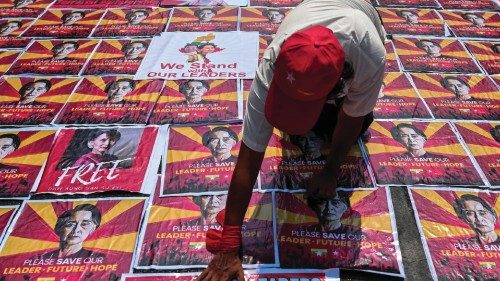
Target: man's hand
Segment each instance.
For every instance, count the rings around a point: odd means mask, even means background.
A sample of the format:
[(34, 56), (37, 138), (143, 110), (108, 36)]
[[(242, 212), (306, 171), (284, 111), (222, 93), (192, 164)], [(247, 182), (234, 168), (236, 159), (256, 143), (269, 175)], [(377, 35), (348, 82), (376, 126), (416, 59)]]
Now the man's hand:
[(242, 264), (237, 252), (222, 252), (215, 255), (212, 260), (207, 267), (195, 281), (231, 281), (236, 278), (239, 281), (244, 281), (244, 276), (243, 271)]
[(336, 197), (337, 180), (335, 176), (333, 176), (331, 172), (328, 172), (323, 170), (323, 171), (315, 175), (308, 181), (307, 190), (307, 196), (309, 196), (321, 199), (330, 199)]

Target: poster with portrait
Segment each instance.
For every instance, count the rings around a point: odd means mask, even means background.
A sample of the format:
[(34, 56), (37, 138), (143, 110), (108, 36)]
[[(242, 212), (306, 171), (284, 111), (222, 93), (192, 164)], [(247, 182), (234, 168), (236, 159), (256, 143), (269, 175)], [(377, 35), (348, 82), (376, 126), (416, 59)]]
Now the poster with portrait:
[(397, 57), (395, 51), (392, 41), (393, 40), (386, 40), (385, 44), (384, 44), (386, 52), (386, 56), (385, 69), (386, 72), (397, 72), (401, 71)]
[[(264, 159), (260, 171), (261, 189), (286, 189), (291, 190), (306, 189), (308, 180), (315, 175), (322, 171), (328, 157), (330, 144), (311, 131), (302, 136), (291, 136), (283, 133), (277, 130), (274, 130), (265, 153)], [(373, 187), (370, 175), (358, 144), (354, 144), (341, 165), (337, 181), (337, 186), (354, 188), (361, 187)]]
[(449, 27), (457, 37), (468, 37), (487, 38), (498, 39), (500, 36), (500, 14), (495, 12), (480, 12), (458, 11), (440, 11), (441, 14)]
[(50, 8), (72, 8), (93, 9), (116, 8), (136, 8), (151, 7), (158, 6), (158, 0), (122, 0), (118, 1), (114, 0), (56, 0)]
[(274, 35), (278, 29), (286, 15), (291, 11), (291, 8), (277, 8), (255, 7), (241, 7), (240, 26), (240, 31), (256, 31), (260, 33), (258, 34)]
[(28, 77), (21, 77), (9, 76), (0, 79), (0, 126), (29, 125), (48, 125), (54, 119), (65, 103), (79, 80), (80, 79), (74, 78)]
[(483, 181), (476, 170), (468, 155), (451, 129), (448, 123), (442, 122), (381, 121), (376, 121), (370, 126), (371, 138), (365, 147), (371, 166), (374, 172), (377, 183), (385, 185), (403, 185), (414, 184), (437, 185), (483, 185)]
[(490, 184), (494, 186), (500, 186), (500, 159), (498, 156), (500, 153), (500, 123), (454, 123), (464, 141), (485, 175)]
[(275, 7), (295, 7), (300, 4), (303, 0), (250, 0), (250, 5), (248, 6), (256, 6)]
[(7, 129), (0, 130), (0, 197), (4, 198), (9, 197), (27, 197), (30, 191), (38, 185), (40, 174), (44, 167), (57, 130), (55, 129), (24, 128), (19, 130)]
[(176, 6), (247, 6), (248, 4), (248, 0), (160, 0), (160, 6), (165, 6), (169, 7)]
[(496, 41), (483, 42), (475, 41), (464, 41), (465, 44), (468, 50), (471, 52), (475, 59), (477, 59), (482, 67), (488, 74), (492, 75), (496, 74), (500, 74), (500, 42)]
[(473, 189), (445, 188), (426, 189), (410, 188), (410, 198), (415, 212), (415, 216), (433, 280), (458, 280), (462, 279), (477, 280), (497, 280), (500, 275), (499, 263), (500, 241), (498, 234), (500, 230), (500, 224), (497, 219), (497, 215), (500, 211), (499, 198), (499, 193), (492, 191), (482, 191)]
[(150, 39), (140, 39), (126, 40), (107, 39), (101, 41), (101, 42), (87, 64), (83, 74), (88, 75), (120, 75), (134, 75), (139, 67), (145, 55), (150, 43)]
[(70, 193), (85, 193), (118, 190), (150, 194), (156, 181), (161, 152), (163, 148), (158, 140), (164, 132), (155, 126), (147, 127), (128, 127), (72, 128), (61, 129), (54, 143), (37, 193), (53, 193), (57, 194)]
[(83, 66), (99, 41), (93, 40), (80, 39), (74, 40), (55, 40), (37, 40), (32, 42), (26, 50), (13, 64), (7, 73), (8, 75), (27, 74), (52, 75), (78, 75), (83, 67)]
[(2, 242), (8, 228), (8, 227), (12, 221), (18, 207), (18, 205), (8, 205), (0, 204), (0, 243)]
[(399, 276), (404, 276), (391, 201), (387, 188), (380, 187), (374, 190), (344, 191), (337, 191), (337, 197), (328, 200), (306, 199), (305, 193), (276, 193), (277, 234), (280, 262), (281, 267), (292, 268), (341, 268), (374, 271)]
[[(248, 281), (340, 281), (339, 269), (331, 269), (323, 271), (311, 269), (292, 269), (270, 268), (259, 268), (261, 269), (244, 270), (244, 278)], [(197, 277), (202, 273), (200, 272), (191, 272), (189, 273), (157, 273), (150, 274), (146, 273), (122, 274), (122, 277), (121, 281), (195, 281)]]
[(4, 239), (0, 253), (0, 279), (7, 281), (18, 280), (119, 280), (121, 273), (129, 273), (133, 256), (134, 248), (145, 203), (145, 198), (98, 198), (94, 199), (78, 199), (31, 201), (26, 201), (22, 206), (16, 219), (9, 229), (9, 235)]
[(33, 22), (33, 19), (25, 19), (20, 18), (16, 19), (0, 19), (0, 48), (9, 49), (24, 48), (31, 42), (31, 38), (21, 37), (21, 36)]
[[(219, 211), (226, 207), (227, 194), (212, 194), (189, 197), (185, 196), (180, 196), (157, 198), (146, 215), (147, 220), (143, 225), (137, 251), (136, 261), (134, 267), (138, 269), (163, 269), (196, 268), (208, 265), (213, 256), (206, 248), (205, 240), (205, 234), (208, 229), (223, 230), (215, 218)], [(273, 214), (272, 193), (260, 193), (254, 192), (250, 200), (249, 207), (245, 215), (242, 228), (242, 262), (245, 267), (259, 267), (276, 265), (274, 237), (273, 232)]]
[(216, 31), (220, 32), (231, 31), (236, 31), (238, 23), (238, 7), (218, 7), (209, 6), (205, 7), (176, 7), (174, 9), (166, 31), (173, 32), (178, 31), (193, 32)]
[(90, 76), (83, 79), (69, 99), (64, 108), (58, 116), (55, 123), (61, 124), (146, 124), (147, 121), (159, 96), (163, 84), (163, 80), (133, 80), (131, 76), (108, 76), (102, 77), (94, 76)]
[(411, 8), (418, 7), (423, 7), (440, 8), (440, 7), (437, 1), (433, 0), (376, 0), (379, 6), (388, 6), (407, 7)]
[(210, 32), (206, 33), (200, 32), (167, 32), (154, 41), (152, 45), (134, 78), (139, 79), (153, 79), (158, 78), (170, 80), (189, 79), (253, 79), (257, 68), (258, 60), (258, 32)]
[(385, 29), (388, 34), (424, 35), (445, 36), (445, 31), (444, 22), (435, 10), (429, 9), (406, 9), (402, 8), (398, 9), (390, 8), (378, 8), (379, 15), (381, 16)]
[(494, 0), (438, 0), (438, 1), (441, 5), (443, 9), (451, 9), (472, 10), (493, 10), (498, 9), (498, 5), (496, 4)]
[(422, 74), (412, 73), (411, 76), (419, 93), (424, 99), (429, 107), (435, 118), (440, 119), (488, 120), (500, 120), (500, 97), (495, 85), (487, 76), (481, 75), (434, 74)]
[(92, 37), (118, 37), (127, 36), (131, 37), (152, 36), (157, 36), (164, 30), (170, 14), (171, 9), (157, 8), (142, 8), (138, 9), (108, 9), (103, 18), (92, 34)]
[(500, 90), (500, 75), (494, 75), (490, 76), (495, 83), (498, 89)]
[(183, 127), (170, 127), (167, 147), (166, 152), (166, 161), (165, 179), (162, 190), (162, 196), (167, 196), (173, 194), (195, 194), (203, 192), (224, 191), (228, 190), (229, 185), (236, 162), (242, 134), (242, 125), (211, 125), (209, 126)]
[(149, 120), (149, 124), (171, 124), (214, 123), (224, 121), (238, 120), (239, 116), (239, 104), (241, 101), (238, 88), (239, 80), (193, 80), (168, 80), (165, 85)]
[(0, 18), (17, 18), (22, 17), (31, 18), (35, 18), (42, 14), (45, 10), (54, 0), (2, 0), (0, 3)]
[(0, 50), (0, 75), (2, 75), (7, 72), (8, 69), (10, 68), (12, 64), (16, 59), (22, 51), (14, 50)]
[(97, 24), (106, 10), (71, 10), (49, 9), (35, 21), (31, 27), (25, 32), (23, 36), (32, 37), (40, 37), (49, 38), (53, 37), (60, 38), (83, 38), (88, 37)]
[(432, 118), (423, 100), (418, 95), (405, 74), (400, 72), (385, 72), (383, 82), (378, 97), (376, 105), (373, 111), (374, 117), (383, 119), (394, 118)]
[(397, 53), (405, 71), (422, 72), (442, 72), (475, 73), (482, 73), (476, 63), (467, 52), (462, 44), (457, 39), (425, 38), (394, 37), (393, 40)]

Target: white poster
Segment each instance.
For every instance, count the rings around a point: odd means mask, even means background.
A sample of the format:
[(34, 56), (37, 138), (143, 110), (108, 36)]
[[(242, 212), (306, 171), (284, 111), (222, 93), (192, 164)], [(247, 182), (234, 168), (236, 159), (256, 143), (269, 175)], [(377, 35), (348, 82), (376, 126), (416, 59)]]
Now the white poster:
[(253, 79), (258, 65), (258, 32), (176, 32), (174, 33), (165, 33), (151, 41), (151, 45), (139, 69), (135, 75), (135, 79), (166, 79), (170, 80), (187, 79)]

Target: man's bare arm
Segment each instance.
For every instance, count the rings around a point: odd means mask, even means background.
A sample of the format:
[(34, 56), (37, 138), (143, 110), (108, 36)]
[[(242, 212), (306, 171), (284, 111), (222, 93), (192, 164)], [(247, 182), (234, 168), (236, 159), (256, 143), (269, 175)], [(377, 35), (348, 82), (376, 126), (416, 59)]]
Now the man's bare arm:
[(308, 193), (319, 198), (333, 198), (335, 194), (340, 167), (348, 153), (351, 147), (356, 141), (361, 131), (365, 117), (352, 117), (348, 115), (341, 109), (338, 115), (338, 120), (332, 136), (332, 141), (329, 156), (328, 154), (327, 162), (322, 171), (311, 179), (308, 186)]

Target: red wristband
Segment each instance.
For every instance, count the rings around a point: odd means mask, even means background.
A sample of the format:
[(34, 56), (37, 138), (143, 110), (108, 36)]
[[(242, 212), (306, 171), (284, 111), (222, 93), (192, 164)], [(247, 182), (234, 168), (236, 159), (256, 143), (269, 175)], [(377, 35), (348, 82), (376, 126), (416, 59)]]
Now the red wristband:
[(208, 230), (206, 234), (206, 247), (208, 251), (214, 254), (221, 252), (237, 252), (241, 245), (241, 225), (224, 225), (224, 220), (225, 210), (222, 210), (216, 217), (217, 222), (222, 226), (222, 231), (214, 229)]

